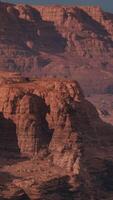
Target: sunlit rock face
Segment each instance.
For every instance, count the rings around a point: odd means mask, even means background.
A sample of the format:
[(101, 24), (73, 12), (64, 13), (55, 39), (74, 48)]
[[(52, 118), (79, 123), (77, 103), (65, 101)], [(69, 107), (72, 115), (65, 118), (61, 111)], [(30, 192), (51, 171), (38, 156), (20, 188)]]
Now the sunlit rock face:
[[(33, 155), (38, 153), (41, 148), (49, 148), (49, 144), (51, 140), (53, 133), (57, 128), (63, 129), (68, 131), (68, 127), (71, 131), (71, 121), (69, 112), (70, 106), (74, 106), (74, 102), (79, 102), (84, 98), (81, 90), (78, 85), (75, 81), (71, 81), (43, 80), (38, 80), (34, 82), (30, 82), (29, 80), (22, 78), (17, 74), (13, 74), (1, 73), (1, 96), (0, 101), (1, 123), (1, 132), (1, 137), (3, 137), (4, 142), (0, 145), (4, 145), (4, 151), (6, 147), (10, 152), (10, 146), (9, 149), (7, 145), (9, 141), (7, 139), (5, 145), (5, 137), (8, 139), (9, 130), (12, 135), (10, 138), (12, 143), (12, 148), (18, 146), (18, 150), (22, 153)], [(54, 138), (52, 143), (50, 149), (54, 147)], [(16, 140), (13, 146), (13, 138), (14, 136)], [(12, 132), (14, 128), (14, 133)]]

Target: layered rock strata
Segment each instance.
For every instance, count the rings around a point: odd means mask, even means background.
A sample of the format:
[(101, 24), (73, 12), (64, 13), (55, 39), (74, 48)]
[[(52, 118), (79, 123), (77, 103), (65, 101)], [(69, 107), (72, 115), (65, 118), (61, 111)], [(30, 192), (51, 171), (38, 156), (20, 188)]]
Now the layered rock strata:
[[(73, 77), (73, 72), (71, 75), (71, 70), (75, 70), (77, 66), (81, 67), (83, 59), (85, 65), (92, 67), (100, 66), (103, 70), (104, 67), (108, 69), (112, 64), (113, 36), (112, 31), (113, 19), (113, 15), (109, 13), (102, 11), (100, 7), (96, 7), (62, 6), (33, 6), (17, 4), (17, 5), (10, 4), (4, 3), (0, 3), (0, 10), (1, 8), (0, 17), (0, 58), (0, 65), (2, 70), (16, 71), (31, 75), (35, 74), (44, 76), (48, 74), (47, 72), (49, 71), (49, 75), (54, 75), (55, 71), (54, 65), (60, 60), (60, 71), (63, 70), (62, 76), (67, 76), (66, 70), (68, 66), (68, 76)], [(45, 67), (49, 66), (49, 70)]]
[(99, 199), (104, 196), (106, 200), (110, 199), (112, 194), (112, 187), (110, 184), (113, 180), (111, 175), (112, 161), (112, 153), (113, 129), (111, 125), (102, 122), (94, 106), (86, 100), (77, 82), (75, 81), (39, 79), (30, 80), (22, 78), (17, 74), (6, 74), (0, 74), (1, 78), (6, 77), (4, 83), (2, 80), (0, 87), (0, 150), (1, 158), (0, 167), (1, 179), (2, 183), (0, 187), (0, 193), (1, 197), (13, 199), (21, 197), (31, 198), (31, 200), (42, 199), (51, 199), (53, 198), (66, 200), (71, 197), (72, 200), (76, 199), (80, 200), (85, 199)]

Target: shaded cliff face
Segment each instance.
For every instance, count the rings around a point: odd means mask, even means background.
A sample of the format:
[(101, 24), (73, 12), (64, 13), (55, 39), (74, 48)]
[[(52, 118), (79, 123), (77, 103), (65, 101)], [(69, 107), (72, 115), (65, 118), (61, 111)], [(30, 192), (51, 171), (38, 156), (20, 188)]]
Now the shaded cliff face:
[[(113, 15), (102, 11), (100, 7), (96, 7), (58, 6), (42, 6), (16, 5), (1, 3), (0, 6), (1, 10), (0, 15), (0, 47), (1, 67), (3, 70), (18, 71), (32, 75), (34, 74), (46, 76), (47, 75), (57, 75), (62, 70), (61, 76), (69, 76), (73, 78), (75, 74), (73, 74), (74, 70), (79, 66), (84, 66), (105, 68), (109, 69), (112, 64), (113, 37), (112, 33)], [(57, 65), (61, 65), (56, 69)], [(49, 67), (49, 73), (47, 72)]]
[(66, 200), (70, 198), (74, 200), (75, 198), (79, 200), (86, 199), (99, 199), (103, 198), (107, 200), (111, 198), (112, 194), (112, 183), (113, 179), (112, 174), (112, 153), (113, 149), (112, 145), (113, 137), (113, 127), (110, 125), (102, 122), (94, 106), (86, 100), (77, 82), (75, 81), (70, 81), (53, 79), (36, 79), (32, 80), (22, 77), (18, 74), (6, 73), (0, 73), (1, 80), (0, 87), (0, 156), (0, 177), (1, 181), (0, 190), (0, 198), (11, 199), (29, 199), (33, 200), (40, 199), (57, 199)]
[(110, 34), (111, 27), (109, 27), (108, 22), (110, 23), (110, 21), (108, 17), (107, 19), (107, 14), (102, 11), (99, 7), (79, 7), (75, 6), (71, 7), (56, 6), (50, 7), (38, 7), (37, 5), (36, 9), (40, 12), (43, 19), (48, 21), (52, 21), (54, 22), (56, 27), (61, 34), (65, 37), (67, 42), (67, 46), (66, 47), (67, 51), (73, 51), (77, 54), (81, 56), (95, 56), (100, 54), (101, 55), (107, 51), (111, 52), (110, 51), (110, 47), (111, 49), (113, 46), (112, 37)]

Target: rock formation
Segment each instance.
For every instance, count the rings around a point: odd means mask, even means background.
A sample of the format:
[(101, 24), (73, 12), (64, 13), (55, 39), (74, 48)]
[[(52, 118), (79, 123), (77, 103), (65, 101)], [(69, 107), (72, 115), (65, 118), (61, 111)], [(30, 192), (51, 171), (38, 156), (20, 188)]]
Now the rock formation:
[[(37, 6), (5, 3), (1, 2), (0, 5), (0, 70), (4, 71), (17, 72), (21, 73), (25, 76), (31, 77), (53, 77), (77, 80), (84, 90), (86, 96), (91, 96), (91, 100), (95, 103), (94, 99), (97, 94), (102, 95), (99, 99), (106, 99), (105, 95), (113, 95), (113, 54), (112, 56), (113, 48), (113, 14), (105, 12), (98, 6), (89, 7), (87, 6), (61, 6), (57, 5), (49, 6)], [(98, 102), (97, 108), (101, 111), (100, 102)], [(93, 99), (92, 95), (95, 95)], [(110, 110), (110, 116), (112, 113)], [(109, 120), (105, 118), (105, 120)]]
[[(0, 69), (5, 70), (23, 72), (21, 73), (32, 75), (34, 74), (46, 76), (47, 75), (57, 75), (59, 71), (64, 70), (62, 76), (69, 76), (73, 78), (73, 74), (77, 66), (83, 66), (83, 61), (85, 66), (95, 67), (97, 66), (101, 68), (106, 67), (109, 71), (109, 66), (112, 66), (113, 35), (112, 32), (113, 18), (112, 14), (102, 11), (100, 7), (96, 6), (97, 7), (62, 6), (33, 6), (18, 4), (17, 5), (2, 3), (0, 5), (0, 59)], [(61, 66), (59, 66), (60, 69), (56, 72), (55, 67), (58, 61), (60, 62)], [(66, 71), (68, 66), (70, 70)], [(48, 67), (49, 69), (49, 74), (48, 73)], [(64, 67), (62, 70), (62, 65)]]
[(111, 200), (112, 192), (112, 184), (113, 180), (112, 173), (112, 155), (113, 127), (110, 125), (102, 122), (94, 106), (85, 99), (82, 91), (77, 82), (73, 81), (53, 79), (28, 79), (16, 74), (1, 73), (2, 80), (0, 86), (0, 152), (1, 156), (0, 161), (0, 177), (1, 181), (0, 186), (0, 199), (10, 199), (23, 198), (32, 200), (53, 199), (66, 200), (70, 198), (79, 200), (86, 199), (90, 200), (95, 199), (99, 200), (103, 198), (107, 200)]
[[(0, 70), (5, 71), (0, 73), (0, 200), (4, 200), (8, 199), (13, 200), (76, 200), (101, 200), (113, 200), (113, 177), (112, 173), (113, 165), (113, 126), (112, 128), (113, 120), (112, 116), (113, 112), (113, 54), (113, 14), (102, 11), (101, 7), (59, 6), (33, 6), (18, 4), (0, 3)], [(77, 81), (79, 81), (85, 91), (86, 99)], [(91, 104), (88, 100), (93, 101), (99, 111)], [(37, 76), (46, 78), (41, 79), (35, 78)], [(10, 73), (4, 72), (9, 70)], [(68, 78), (73, 79), (69, 81)]]

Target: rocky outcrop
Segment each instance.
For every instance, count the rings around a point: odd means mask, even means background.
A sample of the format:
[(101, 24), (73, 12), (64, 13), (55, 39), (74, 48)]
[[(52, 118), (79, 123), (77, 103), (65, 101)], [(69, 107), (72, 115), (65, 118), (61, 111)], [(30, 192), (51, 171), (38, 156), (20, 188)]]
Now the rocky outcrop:
[[(42, 148), (48, 145), (51, 139), (53, 132), (56, 127), (63, 127), (67, 119), (67, 127), (68, 125), (68, 120), (70, 121), (68, 114), (68, 107), (71, 101), (80, 101), (83, 97), (83, 96), (76, 82), (55, 81), (49, 81), (49, 80), (30, 82), (26, 80), (25, 85), (22, 78), (19, 83), (17, 78), (17, 83), (13, 83), (13, 77), (10, 76), (5, 81), (1, 83), (1, 95), (0, 102), (1, 120), (4, 119), (4, 124), (9, 120), (13, 122), (16, 128), (15, 131), (15, 137), (18, 137), (18, 142), (19, 148), (22, 153), (28, 153), (34, 154), (38, 152)], [(11, 84), (9, 81), (10, 77), (12, 82)], [(10, 123), (8, 128), (10, 130)], [(3, 132), (8, 130), (6, 128)], [(3, 134), (5, 137), (5, 133), (0, 133)], [(3, 144), (5, 145), (5, 141)], [(15, 74), (14, 77), (15, 80)], [(15, 146), (17, 145), (12, 145)]]
[(56, 6), (51, 7), (47, 6), (48, 7), (41, 6), (37, 6), (36, 9), (40, 12), (43, 19), (49, 21), (53, 21), (55, 24), (58, 30), (63, 36), (67, 41), (67, 48), (65, 48), (69, 51), (74, 51), (78, 54), (82, 56), (83, 55), (91, 56), (102, 53), (107, 50), (108, 52), (108, 49), (112, 48), (112, 41), (109, 36), (109, 30), (107, 34), (106, 28), (109, 29), (107, 25), (109, 20), (105, 19), (104, 15), (107, 15), (98, 7), (82, 7), (72, 6), (74, 7)]
[[(28, 198), (32, 200), (37, 199), (50, 199), (54, 198), (65, 199), (70, 197), (74, 200), (75, 196), (79, 200), (86, 198), (89, 199), (100, 199), (104, 196), (110, 199), (111, 191), (110, 182), (112, 182), (112, 176), (110, 177), (112, 165), (112, 143), (113, 137), (112, 133), (113, 129), (111, 125), (105, 123), (100, 119), (95, 107), (85, 99), (83, 94), (77, 82), (73, 81), (52, 79), (35, 79), (33, 80), (21, 78), (21, 76), (17, 74), (6, 74), (4, 83), (2, 79), (0, 87), (0, 152), (1, 156), (0, 169), (2, 185), (0, 185), (1, 191), (1, 197), (14, 199), (17, 196)], [(107, 186), (105, 180), (107, 180)]]
[(81, 7), (81, 9), (82, 9), (90, 15), (88, 16), (90, 16), (95, 20), (101, 24), (102, 24), (103, 28), (104, 26), (105, 28), (110, 34), (111, 38), (113, 38), (113, 34), (112, 33), (113, 29), (112, 25), (113, 19), (113, 15), (112, 13), (110, 14), (106, 12), (102, 12), (104, 11), (99, 6), (93, 7), (87, 6), (89, 7), (85, 6), (87, 7)]

